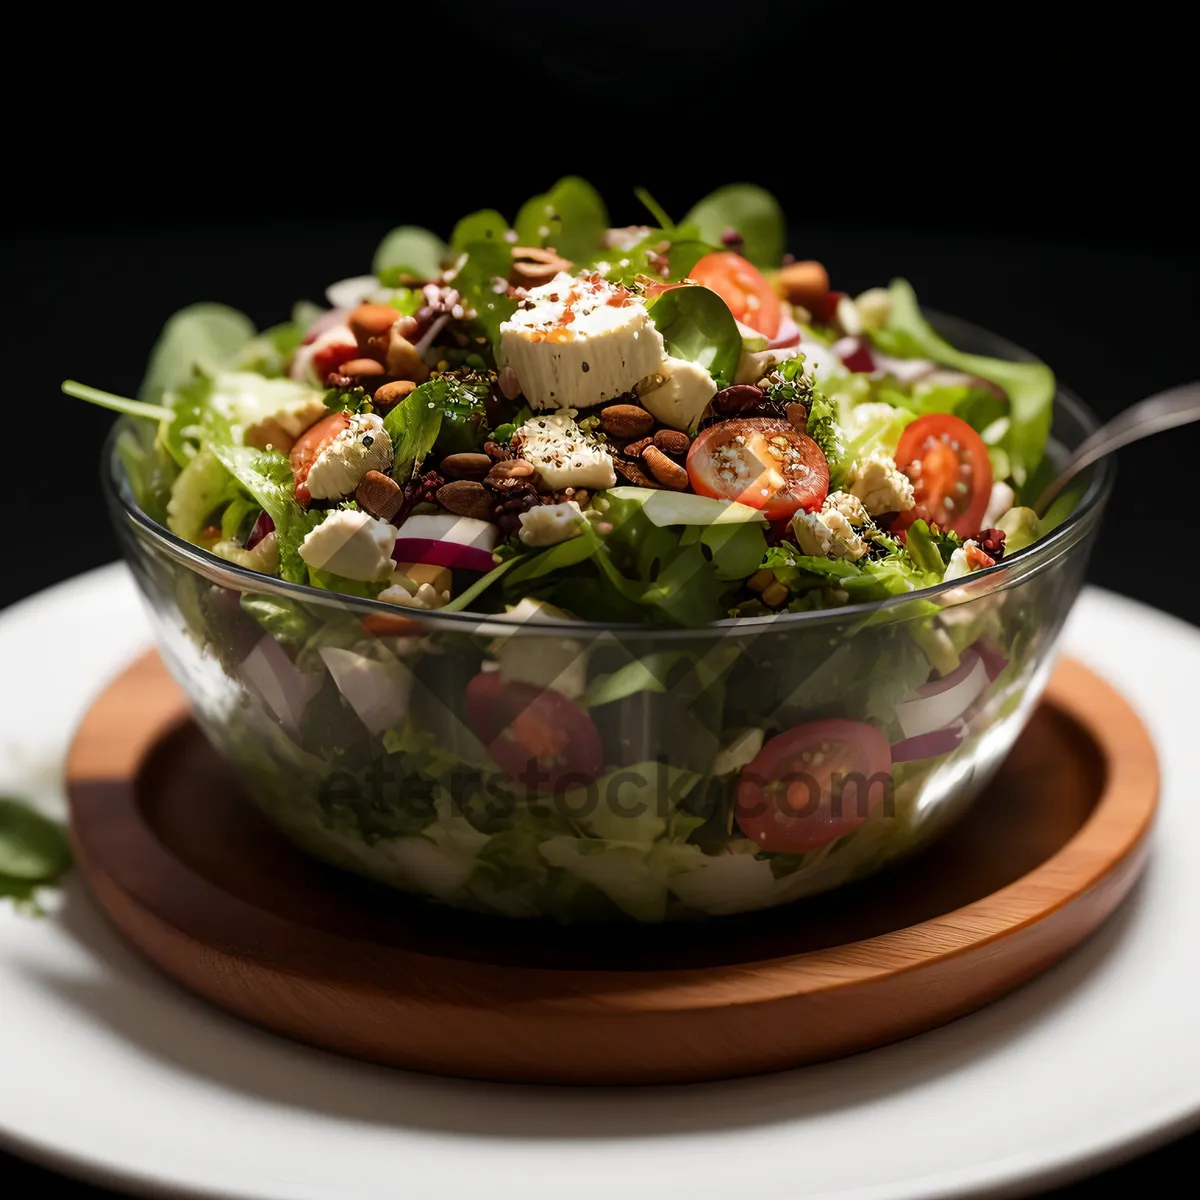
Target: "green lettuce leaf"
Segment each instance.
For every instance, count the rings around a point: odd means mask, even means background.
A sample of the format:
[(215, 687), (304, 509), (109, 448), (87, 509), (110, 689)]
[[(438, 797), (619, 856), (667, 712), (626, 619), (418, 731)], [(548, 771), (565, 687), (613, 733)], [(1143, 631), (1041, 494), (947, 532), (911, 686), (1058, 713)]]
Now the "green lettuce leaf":
[(512, 247), (503, 240), (474, 240), (462, 247), (467, 259), (457, 268), (452, 282), (462, 297), (466, 307), (474, 311), (476, 323), (494, 349), (499, 345), (501, 323), (508, 319), (516, 309), (516, 302), (505, 294), (506, 280), (512, 266)]
[(210, 375), (230, 365), (255, 337), (255, 327), (246, 315), (224, 305), (201, 302), (179, 311), (167, 321), (151, 353), (147, 369), (139, 390), (139, 400), (156, 403), (167, 393), (186, 386), (193, 380), (197, 368)]

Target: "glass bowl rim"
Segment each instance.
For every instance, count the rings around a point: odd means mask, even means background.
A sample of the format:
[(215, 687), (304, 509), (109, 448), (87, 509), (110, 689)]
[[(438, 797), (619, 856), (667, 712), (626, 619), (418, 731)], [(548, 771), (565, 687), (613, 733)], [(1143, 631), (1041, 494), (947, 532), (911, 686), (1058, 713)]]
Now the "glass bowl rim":
[[(101, 485), (107, 499), (176, 561), (209, 577), (215, 573), (248, 583), (246, 589), (327, 607), (407, 618), (429, 633), (439, 630), (470, 633), (486, 623), (500, 622), (502, 627), (491, 632), (532, 632), (562, 636), (569, 629), (571, 636), (610, 633), (679, 638), (779, 632), (868, 617), (914, 601), (926, 600), (964, 588), (968, 576), (879, 600), (800, 612), (782, 612), (756, 617), (730, 617), (699, 626), (675, 627), (638, 623), (528, 619), (505, 627), (505, 614), (464, 611), (418, 610), (281, 580), (232, 563), (181, 538), (144, 512), (134, 499), (117, 453), (117, 440), (129, 417), (112, 424), (102, 451)], [(1116, 465), (1110, 455), (1091, 467), (1089, 485), (1073, 511), (1048, 534), (991, 567), (971, 573), (969, 602), (1014, 586), (1065, 555), (1094, 524), (1113, 487)], [(992, 348), (1012, 361), (1036, 361), (1036, 356), (1022, 347), (971, 322), (924, 307), (921, 312), (938, 328), (950, 327), (989, 342)], [(1094, 413), (1075, 393), (1057, 382), (1052, 412), (1065, 409), (1089, 437), (1100, 425)], [(1013, 566), (1028, 568), (1014, 573)]]

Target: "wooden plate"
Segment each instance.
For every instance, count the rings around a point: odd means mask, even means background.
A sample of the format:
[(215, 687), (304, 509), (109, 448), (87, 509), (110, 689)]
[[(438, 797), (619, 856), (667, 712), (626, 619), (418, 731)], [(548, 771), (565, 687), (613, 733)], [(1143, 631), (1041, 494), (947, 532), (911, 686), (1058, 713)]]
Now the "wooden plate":
[(1060, 663), (1043, 702), (993, 784), (955, 828), (918, 858), (853, 888), (753, 916), (666, 927), (552, 929), (442, 910), (329, 869), (294, 850), (241, 796), (231, 774), (188, 718), (186, 701), (153, 654), (127, 670), (98, 700), (77, 734), (68, 763), (68, 788), (78, 861), (98, 900), (124, 935), (169, 976), (228, 1010), (292, 1038), (372, 1061), (451, 1075), (514, 1081), (621, 1084), (703, 1080), (775, 1070), (848, 1054), (918, 1033), (981, 1007), (1049, 966), (1103, 922), (1129, 890), (1143, 866), (1159, 788), (1155, 750), (1138, 717), (1110, 686), (1072, 660)]

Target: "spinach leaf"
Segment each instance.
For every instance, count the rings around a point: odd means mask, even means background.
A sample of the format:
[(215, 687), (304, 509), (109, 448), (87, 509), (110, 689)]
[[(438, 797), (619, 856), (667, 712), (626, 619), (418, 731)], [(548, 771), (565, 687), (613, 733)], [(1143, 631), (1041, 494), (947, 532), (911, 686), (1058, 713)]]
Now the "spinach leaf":
[(450, 238), (450, 248), (456, 256), (469, 251), (471, 245), (477, 242), (503, 242), (509, 227), (507, 221), (502, 214), (493, 209), (484, 209), (462, 218), (455, 226)]
[(734, 229), (743, 239), (742, 255), (757, 266), (768, 269), (778, 269), (785, 248), (786, 224), (782, 210), (773, 196), (763, 188), (746, 183), (724, 185), (700, 201), (684, 218), (683, 225), (697, 227), (700, 240), (720, 246), (723, 232)]
[(444, 407), (451, 392), (451, 381), (438, 377), (420, 385), (389, 412), (384, 420), (384, 427), (392, 441), (394, 449), (393, 477), (402, 485), (408, 481), (434, 447), (441, 429)]
[(139, 400), (156, 403), (168, 392), (184, 387), (194, 379), (196, 367), (209, 374), (231, 364), (255, 336), (255, 327), (248, 317), (234, 309), (220, 304), (199, 303), (180, 310), (167, 321), (151, 353), (147, 370), (139, 390)]
[(568, 176), (561, 179), (546, 193), (533, 197), (522, 206), (515, 223), (518, 242), (521, 246), (553, 247), (558, 253), (575, 263), (586, 263), (594, 260), (609, 224), (607, 211), (600, 195), (587, 181), (577, 176)]
[(890, 284), (891, 308), (887, 326), (871, 336), (883, 352), (902, 357), (924, 357), (988, 380), (1000, 386), (1008, 395), (1010, 426), (999, 444), (1007, 452), (1012, 476), (1018, 485), (1023, 485), (1042, 460), (1052, 421), (1052, 408), (1056, 387), (1053, 372), (1042, 362), (1013, 362), (959, 351), (939, 336), (921, 314), (914, 290), (906, 280), (896, 279)]
[(909, 557), (918, 569), (940, 576), (944, 573), (945, 565), (941, 552), (931, 533), (930, 527), (926, 521), (918, 519), (909, 527), (906, 536), (905, 548)]
[(400, 226), (387, 234), (376, 251), (372, 265), (372, 271), (384, 286), (395, 287), (410, 281), (427, 281), (441, 274), (443, 262), (449, 257), (449, 249), (441, 239), (426, 229), (415, 226)]
[(9, 879), (37, 883), (52, 883), (69, 867), (71, 860), (69, 842), (61, 826), (42, 815), (26, 803), (10, 797), (0, 797), (0, 875)]
[(494, 348), (500, 341), (499, 326), (516, 310), (516, 302), (506, 295), (506, 280), (512, 266), (512, 248), (506, 241), (471, 241), (465, 247), (466, 259), (453, 277), (453, 284), (462, 297), (466, 307), (474, 311), (476, 322)]
[(686, 286), (665, 291), (647, 307), (671, 355), (700, 364), (723, 386), (727, 386), (735, 377), (742, 349), (742, 339), (735, 320), (727, 305), (715, 292), (701, 286)]

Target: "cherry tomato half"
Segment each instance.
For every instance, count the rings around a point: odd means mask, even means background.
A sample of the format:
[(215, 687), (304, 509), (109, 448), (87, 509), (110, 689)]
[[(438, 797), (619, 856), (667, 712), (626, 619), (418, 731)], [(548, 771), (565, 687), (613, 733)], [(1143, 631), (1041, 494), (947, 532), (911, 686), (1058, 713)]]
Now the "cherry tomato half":
[(789, 853), (807, 853), (855, 831), (890, 791), (891, 749), (884, 735), (873, 726), (856, 720), (836, 718), (816, 721), (788, 730), (767, 742), (753, 761), (744, 768), (738, 782), (735, 817), (742, 832), (765, 850)]
[(763, 511), (770, 521), (786, 519), (799, 509), (812, 511), (821, 507), (829, 488), (829, 467), (824, 455), (814, 440), (796, 430), (789, 422), (773, 418), (736, 418), (715, 424), (699, 433), (689, 452), (686, 464), (692, 488), (700, 495), (737, 501)]
[(748, 260), (733, 252), (719, 251), (702, 256), (688, 273), (688, 277), (717, 293), (725, 302), (737, 320), (770, 338), (778, 333), (782, 318), (782, 307), (778, 297), (762, 273)]
[(345, 363), (362, 355), (356, 344), (352, 342), (326, 344), (312, 356), (312, 366), (323, 387), (326, 378), (330, 373), (338, 370)]
[(923, 519), (968, 538), (978, 533), (989, 501), (993, 478), (986, 446), (972, 427), (953, 414), (929, 414), (916, 420), (906, 428), (900, 439), (895, 458), (898, 466), (913, 482), (916, 506), (898, 516), (892, 527), (896, 531), (907, 529), (916, 519)]
[(603, 772), (604, 754), (598, 729), (584, 711), (566, 696), (551, 689), (542, 690), (528, 684), (502, 681), (498, 670), (478, 673), (466, 688), (466, 714), (469, 725), (494, 761), (512, 778), (526, 785), (531, 791), (556, 793), (586, 786)]

